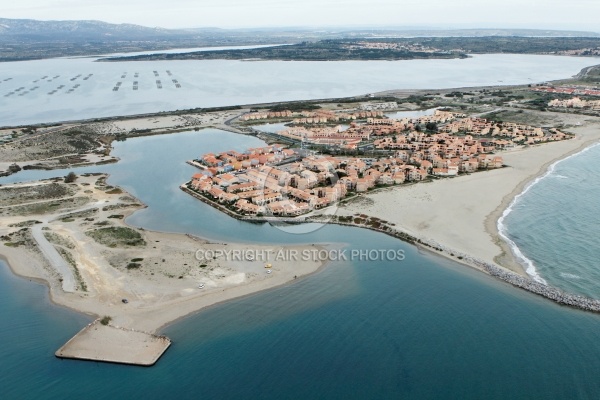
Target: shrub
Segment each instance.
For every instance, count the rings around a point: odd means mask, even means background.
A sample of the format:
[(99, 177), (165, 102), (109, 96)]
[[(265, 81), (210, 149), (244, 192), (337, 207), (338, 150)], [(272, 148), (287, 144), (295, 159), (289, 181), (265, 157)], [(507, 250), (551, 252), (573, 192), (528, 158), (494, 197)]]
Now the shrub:
[(70, 172), (65, 176), (64, 181), (66, 183), (70, 183), (74, 182), (77, 178), (77, 176), (74, 172)]

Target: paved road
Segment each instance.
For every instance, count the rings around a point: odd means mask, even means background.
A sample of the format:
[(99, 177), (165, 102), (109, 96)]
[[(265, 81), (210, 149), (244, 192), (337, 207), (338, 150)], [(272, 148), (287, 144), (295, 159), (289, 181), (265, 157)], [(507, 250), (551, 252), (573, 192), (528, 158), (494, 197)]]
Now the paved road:
[(45, 223), (32, 226), (32, 235), (39, 248), (50, 264), (62, 277), (62, 289), (66, 292), (74, 292), (76, 288), (76, 284), (73, 272), (71, 267), (63, 258), (54, 247), (46, 238), (43, 233), (42, 228), (47, 225)]

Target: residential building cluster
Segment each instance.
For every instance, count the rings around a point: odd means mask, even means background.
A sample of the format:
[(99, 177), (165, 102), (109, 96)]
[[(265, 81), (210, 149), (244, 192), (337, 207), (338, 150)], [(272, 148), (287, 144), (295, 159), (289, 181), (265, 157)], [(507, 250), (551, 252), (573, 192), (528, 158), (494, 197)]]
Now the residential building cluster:
[(356, 148), (360, 142), (369, 140), (372, 129), (352, 123), (349, 128), (345, 129), (340, 125), (333, 127), (313, 127), (309, 128), (301, 126), (289, 127), (277, 133), (278, 135), (300, 141), (318, 145), (324, 145), (331, 146), (335, 145), (351, 149)]
[(542, 86), (540, 87), (536, 87), (531, 90), (535, 91), (553, 93), (564, 94), (579, 95), (600, 96), (600, 90), (583, 86), (560, 86), (556, 87), (552, 86)]
[[(309, 156), (298, 161), (276, 165), (269, 162), (262, 164), (255, 164), (239, 171), (225, 172), (220, 168), (215, 175), (213, 167), (204, 168), (202, 173), (194, 174), (189, 184), (191, 189), (209, 196), (215, 201), (228, 205), (238, 212), (249, 215), (264, 214), (278, 216), (296, 216), (331, 205), (344, 198), (350, 192), (364, 192), (378, 185), (387, 185), (398, 184), (408, 181), (420, 181), (428, 177), (427, 167), (410, 165), (400, 158), (387, 158), (379, 161), (348, 157)], [(271, 148), (266, 154), (275, 156), (281, 151)], [(197, 160), (212, 159), (213, 155), (201, 157)], [(222, 155), (228, 157), (237, 152), (227, 152)]]
[(382, 118), (384, 115), (382, 111), (361, 111), (350, 113), (343, 112), (337, 113), (330, 110), (320, 110), (313, 112), (307, 112), (299, 113), (302, 118), (296, 118), (292, 120), (292, 124), (297, 125), (324, 124), (322, 123), (336, 123), (342, 121), (353, 121), (358, 119), (375, 118)]
[[(194, 175), (190, 183), (192, 189), (210, 196), (213, 200), (231, 206), (240, 213), (253, 215), (260, 214), (267, 214), (279, 216), (294, 216), (327, 206), (338, 201), (346, 196), (349, 184), (345, 181), (338, 180), (335, 168), (340, 167), (341, 161), (333, 158), (321, 157), (310, 157), (297, 161), (287, 156), (292, 150), (269, 146), (260, 150), (261, 158), (251, 158), (258, 148), (242, 153), (231, 151), (216, 155), (212, 154), (203, 156), (196, 160), (199, 164), (207, 164), (200, 173)], [(231, 170), (222, 167), (241, 163), (245, 166), (238, 170)], [(214, 168), (214, 159), (222, 161), (222, 165)], [(253, 162), (244, 164), (248, 159)]]
[[(310, 124), (333, 123), (344, 121), (351, 121), (359, 119), (363, 119), (373, 117), (384, 117), (383, 111), (371, 110), (363, 110), (355, 112), (335, 112), (331, 110), (320, 109), (312, 111), (302, 111), (294, 112), (287, 110), (272, 112), (252, 112), (245, 114), (240, 118), (244, 121), (254, 121), (270, 119), (285, 119), (294, 118), (291, 124)], [(396, 108), (397, 103), (394, 103)]]
[(251, 112), (243, 115), (240, 119), (244, 121), (255, 120), (271, 119), (288, 118), (292, 117), (293, 113), (289, 110), (282, 110), (284, 111), (262, 112)]
[(565, 50), (557, 52), (557, 54), (563, 55), (574, 56), (600, 56), (600, 48), (598, 47), (596, 48), (587, 48), (571, 50)]
[(457, 118), (467, 117), (465, 114), (456, 113), (440, 110), (435, 110), (434, 114), (432, 115), (418, 117), (397, 119), (383, 118), (367, 118), (365, 127), (370, 129), (373, 136), (385, 136), (395, 134), (406, 131), (412, 131), (417, 129), (417, 126), (424, 126), (429, 123), (433, 123), (437, 126), (453, 121)]
[(365, 123), (352, 122), (345, 131), (341, 125), (333, 127), (289, 127), (278, 132), (279, 135), (296, 140), (318, 145), (338, 146), (345, 149), (357, 149), (361, 142), (369, 141), (372, 136), (386, 136), (416, 129), (417, 125), (423, 125), (430, 123), (443, 124), (460, 117), (465, 117), (465, 114), (453, 113), (440, 110), (436, 110), (433, 115), (412, 118), (392, 119), (380, 117), (367, 117)]
[(567, 108), (590, 109), (596, 111), (600, 111), (600, 100), (584, 100), (577, 97), (572, 97), (574, 98), (562, 100), (558, 99), (551, 100), (548, 104), (549, 107), (563, 108)]
[(398, 106), (397, 102), (368, 102), (360, 105), (359, 108), (362, 110), (368, 111), (379, 110), (394, 110), (398, 108)]
[[(274, 146), (258, 149), (251, 149), (243, 153), (229, 151), (217, 155), (213, 154), (204, 155), (195, 161), (204, 166), (202, 172), (194, 175), (190, 182), (190, 188), (234, 209), (239, 213), (250, 215), (296, 216), (334, 204), (351, 192), (363, 193), (378, 185), (391, 185), (425, 180), (429, 175), (454, 176), (461, 172), (474, 172), (480, 169), (502, 167), (502, 158), (491, 154), (479, 154), (466, 157), (459, 151), (453, 152), (433, 144), (426, 149), (417, 150), (407, 149), (397, 151), (394, 156), (377, 160), (348, 157), (310, 156), (297, 161), (287, 156), (292, 150)], [(226, 168), (240, 163), (244, 166), (239, 169)], [(251, 157), (260, 153), (260, 158)]]
[[(389, 185), (421, 181), (430, 176), (449, 176), (503, 167), (503, 158), (493, 152), (520, 145), (567, 139), (571, 137), (555, 128), (545, 130), (527, 125), (503, 122), (499, 123), (458, 113), (437, 110), (433, 115), (399, 120), (380, 118), (368, 118), (365, 125), (353, 121), (345, 131), (341, 125), (334, 127), (290, 127), (278, 134), (311, 143), (355, 145), (362, 141), (371, 141), (375, 148), (389, 151), (387, 156), (381, 159), (325, 156), (301, 156), (301, 152), (276, 145), (249, 149), (243, 152), (233, 151), (205, 154), (190, 163), (201, 169), (201, 173), (195, 174), (188, 184), (189, 188), (244, 215), (298, 216), (336, 203), (351, 193), (365, 192), (378, 185)], [(418, 129), (422, 124), (436, 123), (437, 132)]]
[(232, 150), (216, 154), (212, 153), (208, 153), (193, 161), (191, 164), (205, 171), (212, 176), (230, 172), (243, 170), (261, 165), (274, 165), (283, 161), (292, 159), (297, 156), (294, 150), (284, 148), (282, 145), (275, 144), (270, 146), (255, 148), (251, 148), (242, 153)]
[[(455, 134), (468, 134), (474, 136), (486, 136), (494, 138), (500, 137), (509, 140), (515, 144), (532, 144), (566, 139), (569, 136), (555, 129), (549, 129), (545, 132), (543, 128), (527, 125), (508, 122), (497, 122), (481, 118), (468, 117), (458, 120), (445, 125), (438, 130), (441, 132)], [(499, 143), (503, 143), (502, 139)]]
[(447, 53), (447, 51), (436, 48), (430, 47), (417, 42), (413, 43), (402, 43), (380, 42), (358, 42), (350, 44), (343, 46), (347, 49), (353, 50), (358, 49), (390, 50), (399, 50), (415, 52), (421, 52), (432, 53), (436, 52)]
[(395, 157), (411, 165), (416, 165), (429, 174), (441, 176), (454, 176), (461, 172), (469, 173), (484, 169), (491, 169), (503, 167), (503, 161), (502, 157), (492, 154), (497, 148), (493, 144), (474, 140), (472, 136), (458, 137), (452, 136), (445, 133), (429, 135), (414, 131), (404, 135), (380, 139), (375, 141), (376, 148), (385, 149), (396, 149)]

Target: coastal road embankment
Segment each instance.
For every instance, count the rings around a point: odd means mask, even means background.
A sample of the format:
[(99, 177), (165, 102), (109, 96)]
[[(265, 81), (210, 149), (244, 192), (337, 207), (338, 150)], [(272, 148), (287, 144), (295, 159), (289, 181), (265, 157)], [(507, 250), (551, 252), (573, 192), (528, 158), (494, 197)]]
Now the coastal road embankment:
[(76, 286), (74, 275), (70, 266), (58, 252), (52, 244), (45, 238), (42, 228), (47, 224), (39, 224), (32, 227), (32, 237), (36, 242), (39, 249), (50, 264), (62, 278), (62, 289), (66, 292), (75, 292)]

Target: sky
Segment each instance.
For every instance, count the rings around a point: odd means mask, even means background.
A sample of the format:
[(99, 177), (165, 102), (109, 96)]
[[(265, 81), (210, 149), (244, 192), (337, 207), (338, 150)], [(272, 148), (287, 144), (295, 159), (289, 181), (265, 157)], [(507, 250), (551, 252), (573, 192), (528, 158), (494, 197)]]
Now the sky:
[(260, 27), (321, 27), (360, 26), (464, 28), (529, 28), (600, 31), (600, 0), (366, 0), (131, 0), (19, 0), (0, 2), (0, 18), (22, 18), (48, 20), (99, 20), (112, 23), (130, 23), (153, 27), (174, 28), (193, 28), (210, 27), (233, 28)]

